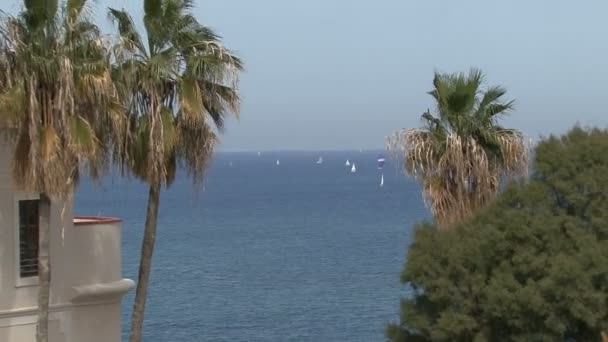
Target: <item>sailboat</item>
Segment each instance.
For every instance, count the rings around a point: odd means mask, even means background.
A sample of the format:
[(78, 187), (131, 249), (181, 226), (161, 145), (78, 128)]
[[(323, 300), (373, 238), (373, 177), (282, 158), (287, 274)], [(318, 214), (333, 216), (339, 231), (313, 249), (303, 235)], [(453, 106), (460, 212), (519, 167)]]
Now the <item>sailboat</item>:
[(276, 163), (276, 165), (279, 166), (280, 164), (280, 162), (277, 158)]
[(322, 164), (323, 163), (323, 159), (322, 156), (320, 157), (319, 158), (316, 163), (317, 164)]
[(353, 163), (351, 169), (351, 173), (355, 173), (356, 171), (356, 167), (355, 163)]
[(351, 164), (349, 160), (347, 160), (345, 164), (345, 166), (350, 166)]
[(384, 168), (385, 163), (385, 159), (383, 155), (379, 155), (377, 159), (378, 167), (379, 170)]
[(384, 183), (384, 178), (382, 173), (380, 183), (380, 187), (383, 187)]

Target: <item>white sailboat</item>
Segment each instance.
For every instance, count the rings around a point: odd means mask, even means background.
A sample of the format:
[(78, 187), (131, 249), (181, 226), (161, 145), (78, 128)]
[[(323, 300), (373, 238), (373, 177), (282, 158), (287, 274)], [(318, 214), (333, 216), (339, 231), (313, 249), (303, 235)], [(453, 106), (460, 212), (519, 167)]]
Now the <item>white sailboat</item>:
[(350, 166), (351, 164), (349, 160), (347, 160), (345, 164), (345, 166)]
[(384, 178), (382, 173), (380, 183), (380, 187), (383, 187), (384, 183)]
[(355, 163), (353, 163), (351, 169), (351, 173), (355, 173), (356, 171), (356, 167)]
[(280, 164), (280, 162), (277, 158), (276, 163), (276, 165), (279, 166)]
[(316, 163), (317, 164), (322, 164), (323, 162), (323, 157), (322, 156), (320, 157), (319, 158)]

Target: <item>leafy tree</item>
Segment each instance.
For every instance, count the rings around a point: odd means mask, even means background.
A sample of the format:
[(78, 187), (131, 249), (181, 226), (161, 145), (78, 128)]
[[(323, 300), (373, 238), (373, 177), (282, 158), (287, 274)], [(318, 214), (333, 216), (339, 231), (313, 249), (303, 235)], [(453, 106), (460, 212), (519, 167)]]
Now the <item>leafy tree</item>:
[[(124, 116), (118, 104), (111, 76), (108, 50), (97, 28), (86, 14), (87, 0), (68, 0), (60, 7), (57, 0), (30, 0), (22, 2), (24, 6), (18, 16), (3, 15), (0, 22), (0, 127), (13, 146), (13, 178), (17, 187), (25, 191), (41, 193), (41, 211), (48, 211), (49, 198), (64, 200), (70, 195), (78, 178), (80, 164), (85, 164), (94, 178), (109, 159), (107, 146), (112, 140), (112, 132), (117, 131), (124, 122)], [(40, 227), (38, 268), (39, 274), (37, 341), (47, 341), (50, 282), (49, 226), (44, 224)]]
[(387, 326), (387, 338), (391, 341), (599, 341), (608, 323), (608, 197), (608, 130), (574, 128), (564, 137), (549, 137), (537, 146), (531, 181), (512, 185), (493, 203), (469, 220), (448, 231), (439, 232), (436, 225), (423, 224), (418, 227), (400, 279), (412, 289), (411, 296), (402, 300), (400, 323)]
[(422, 114), (423, 128), (417, 129), (405, 129), (397, 132), (388, 139), (389, 150), (404, 155), (404, 164), (406, 173), (421, 180), (425, 200), (430, 207), (437, 223), (444, 227), (459, 222), (483, 206), (498, 193), (501, 179), (505, 176), (518, 176), (526, 173), (528, 164), (528, 150), (522, 135), (519, 131), (504, 128), (499, 125), (499, 119), (513, 109), (513, 101), (504, 101), (505, 89), (494, 85), (483, 90), (483, 73), (473, 68), (467, 76), (463, 73), (451, 74), (435, 73), (433, 84), (434, 88), (428, 93), (435, 99), (437, 115), (433, 115), (429, 110)]
[(215, 128), (222, 129), (225, 117), (229, 114), (238, 112), (240, 102), (236, 86), (242, 63), (236, 56), (224, 47), (219, 37), (210, 29), (200, 24), (190, 13), (192, 0), (144, 0), (144, 23), (147, 45), (143, 41), (128, 13), (114, 9), (109, 9), (109, 16), (116, 24), (120, 37), (115, 49), (116, 64), (114, 70), (114, 77), (129, 114), (129, 121), (124, 132), (124, 145), (116, 154), (125, 170), (149, 183), (148, 204), (135, 301), (133, 309), (130, 342), (141, 341), (145, 305), (156, 233), (161, 186), (170, 186), (175, 177), (176, 169), (179, 165), (191, 175), (195, 183), (200, 183), (217, 140)]

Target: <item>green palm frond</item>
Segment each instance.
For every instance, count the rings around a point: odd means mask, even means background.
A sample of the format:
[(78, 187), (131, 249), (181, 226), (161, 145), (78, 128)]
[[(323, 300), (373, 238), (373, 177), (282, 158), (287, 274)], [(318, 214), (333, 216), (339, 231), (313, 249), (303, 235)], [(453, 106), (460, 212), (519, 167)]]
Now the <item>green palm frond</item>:
[(108, 14), (109, 19), (117, 26), (118, 32), (119, 35), (125, 48), (132, 53), (138, 53), (146, 56), (147, 54), (146, 49), (142, 42), (141, 37), (136, 29), (132, 19), (126, 11), (110, 8)]
[(203, 97), (202, 106), (207, 114), (210, 116), (218, 129), (222, 130), (224, 125), (224, 121), (227, 113), (233, 113), (238, 117), (240, 100), (237, 92), (233, 88), (210, 82), (200, 81), (199, 85), (203, 92), (206, 96)]
[(163, 1), (161, 0), (144, 0), (144, 14), (149, 17), (152, 18), (157, 18), (161, 17), (162, 13), (162, 5)]
[(58, 7), (58, 0), (24, 0), (25, 9), (21, 14), (21, 15), (32, 34), (44, 28), (50, 29), (55, 23)]
[(70, 134), (71, 142), (76, 150), (80, 151), (84, 155), (94, 157), (97, 151), (98, 142), (95, 133), (93, 129), (87, 120), (78, 115), (70, 118), (70, 127), (71, 131)]

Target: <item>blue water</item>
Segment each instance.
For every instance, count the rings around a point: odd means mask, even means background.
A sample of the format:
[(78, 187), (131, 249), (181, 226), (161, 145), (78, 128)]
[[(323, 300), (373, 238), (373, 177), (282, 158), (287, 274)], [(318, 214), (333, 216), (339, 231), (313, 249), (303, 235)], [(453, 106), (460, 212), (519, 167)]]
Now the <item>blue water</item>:
[[(145, 319), (144, 342), (183, 341), (382, 341), (385, 324), (398, 318), (399, 300), (406, 290), (399, 282), (399, 275), (414, 223), (428, 216), (417, 185), (403, 176), (389, 160), (384, 169), (385, 187), (379, 188), (380, 171), (376, 167), (377, 152), (322, 152), (325, 162), (320, 165), (314, 164), (320, 153), (308, 152), (278, 153), (222, 153), (217, 155), (206, 177), (203, 191), (196, 192), (187, 178), (180, 178), (169, 190), (161, 192), (161, 206), (151, 282)], [(76, 214), (117, 216), (123, 219), (123, 272), (126, 278), (136, 279), (148, 188), (137, 181), (112, 176), (96, 186), (84, 181), (76, 194)], [(126, 338), (134, 290), (124, 300), (123, 324)], [(347, 158), (356, 163), (359, 172), (352, 174), (344, 164)], [(278, 158), (281, 166), (274, 165)]]

